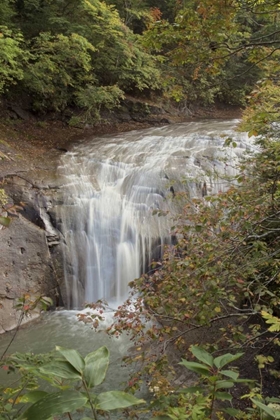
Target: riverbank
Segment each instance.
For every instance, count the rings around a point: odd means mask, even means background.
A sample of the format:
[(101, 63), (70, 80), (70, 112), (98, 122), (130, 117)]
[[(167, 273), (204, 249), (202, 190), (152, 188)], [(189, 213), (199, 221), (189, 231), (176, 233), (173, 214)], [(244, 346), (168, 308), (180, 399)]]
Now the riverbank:
[(0, 179), (4, 176), (6, 172), (15, 167), (25, 166), (25, 163), (29, 162), (38, 158), (41, 160), (45, 153), (51, 151), (65, 152), (76, 142), (80, 141), (84, 138), (143, 129), (151, 127), (196, 120), (204, 118), (217, 119), (224, 119), (241, 118), (242, 112), (240, 108), (221, 105), (204, 108), (195, 108), (191, 114), (186, 114), (175, 109), (172, 109), (168, 112), (148, 117), (141, 122), (131, 119), (127, 121), (117, 121), (113, 114), (111, 119), (99, 123), (94, 126), (86, 126), (79, 128), (70, 126), (65, 122), (58, 119), (50, 119), (49, 117), (39, 118), (25, 112), (20, 116), (4, 108), (0, 109)]

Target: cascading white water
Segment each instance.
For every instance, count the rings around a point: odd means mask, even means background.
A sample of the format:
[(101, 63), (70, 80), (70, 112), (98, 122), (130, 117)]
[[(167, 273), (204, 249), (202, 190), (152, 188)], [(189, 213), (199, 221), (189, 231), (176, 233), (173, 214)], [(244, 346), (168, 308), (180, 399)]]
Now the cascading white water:
[[(226, 188), (226, 181), (221, 175), (234, 175), (237, 171), (235, 167), (236, 160), (250, 147), (247, 134), (232, 131), (237, 121), (220, 122), (214, 121), (200, 121), (125, 133), (107, 137), (101, 137), (85, 141), (63, 156), (60, 171), (65, 180), (65, 199), (61, 211), (62, 227), (67, 249), (65, 253), (65, 275), (68, 291), (68, 307), (78, 307), (85, 301), (91, 302), (101, 299), (120, 301), (126, 296), (128, 283), (142, 274), (149, 266), (153, 259), (160, 258), (164, 245), (171, 242), (170, 229), (172, 221), (172, 213), (176, 207), (176, 193), (183, 188), (192, 196), (198, 196), (215, 193)], [(233, 137), (237, 144), (236, 148), (223, 148), (226, 137)], [(158, 217), (154, 210), (170, 212), (168, 217)]]

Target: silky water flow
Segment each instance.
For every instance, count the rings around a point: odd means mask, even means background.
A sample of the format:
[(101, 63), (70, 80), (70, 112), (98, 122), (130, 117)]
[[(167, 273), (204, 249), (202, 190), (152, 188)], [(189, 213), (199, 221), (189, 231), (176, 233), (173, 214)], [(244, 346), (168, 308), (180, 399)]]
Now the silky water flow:
[[(79, 308), (86, 302), (92, 302), (103, 299), (117, 305), (127, 296), (128, 283), (150, 269), (152, 260), (157, 260), (161, 258), (165, 246), (172, 243), (171, 227), (173, 223), (172, 216), (178, 211), (179, 201), (175, 199), (178, 192), (184, 190), (192, 197), (216, 193), (229, 187), (227, 177), (237, 174), (236, 163), (246, 150), (251, 149), (251, 143), (246, 133), (238, 133), (233, 130), (238, 121), (208, 121), (184, 123), (86, 140), (77, 145), (63, 157), (59, 171), (64, 180), (64, 203), (60, 210), (61, 227), (66, 245), (64, 261), (68, 308)], [(236, 147), (224, 147), (226, 138), (234, 138)]]

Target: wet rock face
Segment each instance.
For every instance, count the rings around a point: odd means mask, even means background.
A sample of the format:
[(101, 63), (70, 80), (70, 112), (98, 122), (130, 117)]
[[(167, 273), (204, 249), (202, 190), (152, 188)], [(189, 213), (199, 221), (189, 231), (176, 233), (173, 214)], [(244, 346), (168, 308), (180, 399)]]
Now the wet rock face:
[(13, 308), (16, 299), (27, 293), (31, 295), (49, 294), (49, 287), (54, 288), (52, 268), (50, 258), (46, 244), (45, 231), (20, 215), (18, 218), (14, 219), (9, 228), (1, 231), (1, 246), (3, 250), (0, 257), (2, 270), (0, 285), (0, 332), (8, 331), (16, 326), (19, 315)]
[[(59, 188), (55, 185), (53, 173), (49, 172), (50, 178), (39, 182), (39, 172), (28, 173), (26, 178), (16, 175), (5, 176), (5, 190), (10, 203), (16, 205), (16, 214), (11, 214), (12, 222), (8, 228), (1, 228), (0, 235), (0, 264), (1, 268), (0, 277), (0, 334), (16, 327), (21, 313), (14, 308), (16, 300), (26, 294), (33, 296), (51, 296), (55, 306), (63, 306), (63, 299), (60, 292), (60, 286), (63, 276), (61, 248), (61, 235), (54, 225), (49, 213), (53, 204), (59, 200)], [(33, 318), (39, 316), (39, 311), (35, 310), (30, 319), (23, 320), (28, 321)]]

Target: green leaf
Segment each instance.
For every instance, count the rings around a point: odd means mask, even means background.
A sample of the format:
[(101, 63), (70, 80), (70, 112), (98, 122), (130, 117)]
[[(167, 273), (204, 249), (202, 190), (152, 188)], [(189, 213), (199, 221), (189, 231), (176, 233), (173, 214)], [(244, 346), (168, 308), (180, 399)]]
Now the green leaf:
[(0, 225), (5, 226), (3, 227), (8, 227), (10, 225), (11, 219), (8, 217), (0, 216)]
[(79, 352), (73, 349), (67, 349), (57, 346), (56, 345), (56, 350), (63, 355), (68, 362), (80, 373), (82, 373), (84, 369), (85, 365), (85, 362)]
[(87, 397), (80, 393), (76, 391), (61, 391), (61, 392), (49, 394), (34, 404), (30, 407), (20, 416), (19, 420), (48, 420), (56, 415), (62, 414), (66, 412), (71, 412), (76, 410), (84, 406), (87, 401)]
[(145, 403), (145, 401), (141, 399), (139, 399), (127, 393), (120, 391), (109, 391), (99, 394), (97, 397), (97, 404), (96, 408), (99, 409), (107, 411), (129, 407), (133, 405), (136, 405)]
[(234, 382), (239, 383), (245, 383), (247, 384), (256, 382), (255, 380), (245, 379), (238, 379)]
[(218, 389), (231, 388), (234, 386), (234, 382), (233, 381), (229, 381), (221, 380), (222, 381), (217, 381), (216, 383), (216, 387), (217, 391)]
[(25, 394), (20, 398), (20, 402), (23, 403), (34, 403), (46, 396), (48, 393), (43, 391), (35, 390), (33, 391), (31, 391)]
[(52, 306), (53, 305), (53, 301), (50, 297), (44, 296), (40, 298), (40, 301), (48, 306)]
[(214, 359), (214, 363), (217, 368), (219, 369), (228, 364), (240, 358), (243, 354), (244, 353), (238, 353), (234, 355), (229, 353), (226, 354), (221, 356), (220, 356)]
[(280, 403), (280, 399), (276, 397), (270, 397), (266, 398), (267, 403), (268, 402), (275, 403)]
[(223, 411), (233, 417), (237, 416), (240, 412), (239, 410), (232, 408), (225, 408), (227, 409), (223, 409)]
[(215, 398), (221, 400), (227, 400), (231, 401), (232, 400), (232, 396), (228, 393), (224, 392), (216, 392), (215, 394)]
[(251, 130), (250, 132), (249, 130), (248, 137), (257, 136), (258, 134), (259, 133), (255, 130)]
[(232, 138), (227, 138), (224, 143), (223, 145), (224, 147), (229, 146), (230, 146), (231, 142), (232, 142)]
[(210, 375), (210, 369), (206, 366), (196, 362), (190, 362), (183, 359), (182, 360), (179, 364), (182, 365), (188, 369), (198, 374), (208, 376)]
[(232, 380), (237, 380), (239, 376), (239, 373), (229, 370), (224, 370), (220, 371), (221, 374), (228, 377), (234, 379)]
[(108, 367), (109, 363), (109, 350), (104, 346), (89, 354), (85, 357), (85, 361), (84, 376), (86, 383), (89, 388), (96, 386), (100, 384), (104, 381)]
[(82, 379), (82, 376), (77, 371), (69, 362), (63, 361), (54, 361), (39, 368), (39, 371), (44, 374), (48, 375), (50, 377), (58, 377), (66, 379)]
[(202, 348), (197, 346), (191, 346), (191, 351), (192, 353), (197, 359), (211, 367), (213, 367), (213, 356)]
[(271, 409), (267, 406), (259, 401), (255, 399), (251, 398), (251, 401), (262, 410), (274, 418), (274, 413), (272, 409)]

